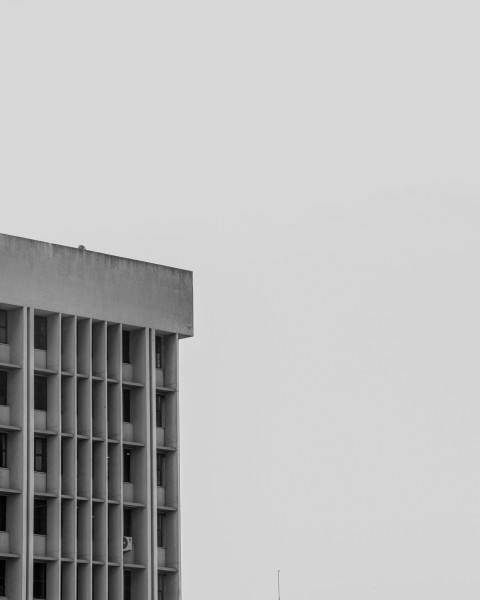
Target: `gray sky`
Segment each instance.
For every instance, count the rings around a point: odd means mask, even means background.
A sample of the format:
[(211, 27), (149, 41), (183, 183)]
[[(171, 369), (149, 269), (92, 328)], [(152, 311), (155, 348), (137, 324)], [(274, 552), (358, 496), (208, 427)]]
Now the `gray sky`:
[(196, 337), (182, 343), (183, 600), (276, 600), (276, 569), (282, 570), (282, 600), (478, 599), (480, 588), (479, 308), (480, 130), (478, 3), (462, 1), (346, 2), (281, 1), (203, 2), (5, 0), (0, 7), (0, 231), (194, 270)]

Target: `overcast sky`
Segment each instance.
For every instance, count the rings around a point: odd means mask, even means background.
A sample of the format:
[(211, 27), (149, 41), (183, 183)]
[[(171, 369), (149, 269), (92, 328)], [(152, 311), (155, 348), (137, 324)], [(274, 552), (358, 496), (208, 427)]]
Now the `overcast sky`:
[(282, 600), (452, 600), (478, 600), (480, 592), (480, 376), (479, 262), (480, 240), (480, 116), (478, 2), (409, 0), (401, 2), (276, 0), (213, 1), (3, 0), (0, 8), (0, 231), (194, 270), (196, 337), (181, 344), (183, 600), (277, 600), (276, 571), (281, 568)]

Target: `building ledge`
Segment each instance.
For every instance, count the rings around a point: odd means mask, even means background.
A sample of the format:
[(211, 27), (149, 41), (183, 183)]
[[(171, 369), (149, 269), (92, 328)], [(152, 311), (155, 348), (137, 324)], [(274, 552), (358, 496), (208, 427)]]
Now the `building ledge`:
[(38, 375), (53, 375), (58, 374), (58, 370), (54, 369), (47, 368), (35, 366), (34, 369), (34, 373)]
[(143, 565), (131, 563), (124, 563), (124, 568), (133, 569), (145, 569), (145, 566)]
[(146, 505), (143, 503), (134, 502), (128, 501), (124, 501), (122, 505), (126, 508), (145, 508)]
[(13, 559), (20, 558), (20, 555), (18, 554), (10, 553), (0, 552), (0, 558), (7, 558), (5, 559), (11, 558)]
[(48, 492), (34, 491), (34, 497), (39, 498), (57, 498), (58, 496), (58, 494), (56, 493)]
[(145, 447), (145, 443), (132, 441), (123, 439), (123, 445), (129, 447)]
[(47, 556), (38, 555), (34, 555), (34, 557), (33, 557), (35, 561), (48, 562), (55, 562), (59, 559), (57, 557)]
[(173, 392), (177, 391), (176, 388), (161, 386), (156, 386), (156, 388), (155, 388), (157, 392), (163, 392), (167, 393), (169, 392)]
[(175, 452), (176, 450), (176, 448), (169, 446), (161, 446), (158, 445), (157, 444), (156, 449), (162, 452)]
[(144, 384), (130, 381), (127, 381), (123, 380), (122, 382), (122, 386), (129, 389), (139, 389), (144, 387)]
[(163, 505), (157, 505), (157, 511), (166, 513), (167, 512), (174, 512), (178, 510), (174, 507), (167, 506)]
[(5, 432), (13, 432), (20, 431), (23, 429), (20, 427), (11, 425), (1, 424), (0, 425), (0, 431)]
[(21, 490), (14, 489), (10, 488), (0, 488), (0, 494), (3, 495), (13, 495), (20, 494), (21, 492)]
[(54, 431), (50, 430), (46, 430), (34, 428), (34, 434), (37, 436), (46, 437), (50, 437), (58, 435), (58, 433)]
[(177, 573), (179, 569), (167, 567), (157, 567), (157, 571), (160, 573), (168, 574), (171, 573)]

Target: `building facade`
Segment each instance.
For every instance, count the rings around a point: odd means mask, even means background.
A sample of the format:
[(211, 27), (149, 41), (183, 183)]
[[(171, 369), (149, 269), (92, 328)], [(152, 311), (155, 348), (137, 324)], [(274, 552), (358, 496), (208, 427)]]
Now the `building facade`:
[(0, 600), (123, 600), (180, 600), (180, 531), (178, 405), (178, 340), (193, 335), (192, 272), (0, 234)]

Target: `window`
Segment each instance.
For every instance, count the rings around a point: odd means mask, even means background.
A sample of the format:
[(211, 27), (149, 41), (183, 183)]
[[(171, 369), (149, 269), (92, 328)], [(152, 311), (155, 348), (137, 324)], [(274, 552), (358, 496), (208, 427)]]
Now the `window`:
[(155, 365), (156, 369), (160, 369), (163, 368), (163, 337), (158, 336), (156, 337), (155, 338)]
[(131, 423), (131, 412), (130, 407), (131, 409), (130, 398), (131, 394), (129, 389), (123, 389), (123, 422)]
[(47, 350), (47, 318), (40, 316), (34, 316), (34, 348), (41, 350)]
[(161, 394), (156, 394), (156, 426), (163, 428), (165, 420), (165, 395)]
[(164, 470), (165, 472), (164, 463), (164, 455), (160, 453), (157, 453), (157, 486), (161, 487), (164, 486), (164, 474), (165, 476)]
[(34, 380), (34, 406), (35, 410), (47, 411), (47, 377), (35, 375)]
[(160, 574), (158, 574), (158, 600), (163, 600), (164, 596), (163, 595), (163, 583), (164, 577)]
[(0, 596), (6, 596), (6, 560), (0, 560)]
[(164, 522), (165, 518), (163, 514), (159, 512), (157, 512), (157, 546), (160, 547), (164, 547), (165, 543), (165, 533)]
[(46, 564), (44, 563), (34, 562), (33, 569), (33, 595), (34, 599), (42, 600), (46, 598)]
[(122, 351), (123, 363), (130, 363), (130, 332), (124, 330), (122, 333)]
[(124, 510), (124, 536), (131, 537), (132, 535), (132, 526), (131, 511), (129, 510)]
[(0, 531), (6, 531), (6, 514), (7, 500), (6, 496), (0, 496)]
[(123, 455), (124, 462), (123, 467), (124, 479), (123, 477), (124, 482), (131, 482), (131, 450), (127, 449), (124, 449), (124, 457)]
[(43, 499), (34, 499), (34, 535), (47, 535), (47, 501)]
[(6, 344), (7, 342), (7, 311), (5, 310), (0, 310), (0, 343)]
[(7, 371), (0, 371), (0, 405), (7, 405), (7, 385), (8, 375)]
[(1, 434), (0, 435), (0, 467), (3, 468), (7, 468), (7, 434), (3, 433)]
[(130, 570), (125, 570), (124, 573), (124, 600), (131, 600), (131, 586), (132, 574)]
[(47, 472), (47, 439), (39, 437), (34, 437), (34, 470), (37, 472)]

